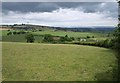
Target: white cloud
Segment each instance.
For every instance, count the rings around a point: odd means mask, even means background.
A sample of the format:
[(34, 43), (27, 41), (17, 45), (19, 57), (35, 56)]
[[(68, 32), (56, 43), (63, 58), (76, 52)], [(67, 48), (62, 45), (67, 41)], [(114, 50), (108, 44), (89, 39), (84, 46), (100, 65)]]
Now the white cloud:
[(60, 9), (50, 12), (32, 12), (26, 13), (14, 12), (10, 11), (7, 15), (3, 15), (3, 24), (6, 23), (12, 24), (13, 23), (25, 23), (29, 22), (33, 24), (39, 24), (46, 25), (55, 26), (70, 27), (85, 26), (90, 26), (107, 25), (112, 26), (117, 24), (117, 17), (116, 19), (111, 17), (108, 17), (108, 14), (110, 14), (105, 12), (103, 13), (98, 12), (90, 13), (85, 13), (84, 10), (80, 9), (69, 9), (71, 8), (67, 9), (64, 9), (60, 8)]

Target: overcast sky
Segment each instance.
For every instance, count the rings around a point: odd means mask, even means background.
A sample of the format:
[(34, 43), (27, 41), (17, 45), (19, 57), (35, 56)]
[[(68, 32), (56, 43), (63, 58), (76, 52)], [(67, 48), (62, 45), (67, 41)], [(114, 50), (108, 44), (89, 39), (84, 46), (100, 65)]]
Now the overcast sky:
[(2, 0), (2, 2), (116, 2), (116, 0)]
[(43, 25), (53, 26), (66, 27), (71, 27), (88, 26), (113, 26), (117, 25), (118, 19), (117, 21), (118, 11), (118, 6), (116, 2), (80, 2), (44, 2), (3, 2), (2, 5), (2, 15), (3, 19), (2, 20), (3, 24), (7, 24), (24, 23), (36, 24)]

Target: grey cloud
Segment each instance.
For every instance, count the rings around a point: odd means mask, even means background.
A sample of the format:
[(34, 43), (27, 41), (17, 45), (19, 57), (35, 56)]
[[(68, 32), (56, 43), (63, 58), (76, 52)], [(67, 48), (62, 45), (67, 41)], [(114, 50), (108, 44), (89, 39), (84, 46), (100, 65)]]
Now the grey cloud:
[(14, 11), (29, 12), (50, 12), (57, 9), (62, 7), (63, 8), (75, 8), (82, 4), (81, 2), (57, 2), (59, 3), (55, 2), (46, 2), (48, 3), (44, 2), (3, 2), (2, 6), (3, 4), (3, 7), (2, 7), (5, 12), (5, 10), (10, 11)]
[(56, 10), (60, 8), (74, 8), (81, 9), (81, 8), (85, 11), (83, 12), (90, 13), (99, 12), (104, 13), (108, 12), (109, 14), (107, 16), (117, 17), (118, 10), (117, 7), (117, 3), (115, 2), (106, 2), (105, 5), (102, 6), (100, 5), (104, 3), (101, 2), (3, 2), (2, 6), (3, 12), (4, 14), (8, 12), (9, 11), (15, 11), (27, 13), (28, 12), (53, 12), (51, 11)]
[(38, 10), (36, 9), (35, 9), (38, 4), (39, 3), (34, 2), (36, 3), (28, 2), (3, 2), (2, 5), (2, 9), (5, 10), (10, 11), (14, 11), (27, 12), (36, 12)]
[[(86, 11), (90, 12), (93, 11), (93, 12), (97, 10), (99, 10), (99, 4), (100, 6), (101, 2), (53, 2), (55, 3), (51, 2), (3, 2), (3, 10), (19, 11), (25, 12), (32, 11), (32, 12), (41, 11), (41, 12), (48, 11), (49, 13), (50, 10), (54, 10), (60, 7), (67, 8), (75, 8), (80, 6), (86, 9)], [(111, 4), (110, 2), (107, 4), (109, 8), (107, 9), (111, 9), (111, 6), (113, 9), (115, 5), (114, 4), (116, 3), (113, 3)]]
[(3, 2), (115, 2), (117, 0), (3, 0)]
[[(80, 6), (84, 9), (84, 12), (91, 13), (97, 12), (104, 13), (108, 13), (107, 16), (111, 16), (112, 17), (117, 18), (118, 14), (118, 4), (114, 2), (109, 2), (105, 3), (100, 3), (94, 4), (96, 3), (90, 3), (86, 5), (88, 6), (84, 5)], [(104, 4), (104, 5), (103, 6), (103, 4)]]

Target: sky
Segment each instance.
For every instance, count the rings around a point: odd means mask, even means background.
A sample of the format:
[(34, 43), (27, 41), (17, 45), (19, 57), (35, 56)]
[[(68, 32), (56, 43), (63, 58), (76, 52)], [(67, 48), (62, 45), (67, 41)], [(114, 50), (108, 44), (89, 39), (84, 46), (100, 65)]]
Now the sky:
[(65, 27), (72, 27), (89, 26), (116, 26), (118, 22), (118, 4), (115, 2), (2, 2), (2, 24), (19, 24), (23, 23), (26, 24), (27, 23), (31, 24), (44, 25), (48, 26)]
[(116, 2), (116, 0), (2, 0), (2, 2)]

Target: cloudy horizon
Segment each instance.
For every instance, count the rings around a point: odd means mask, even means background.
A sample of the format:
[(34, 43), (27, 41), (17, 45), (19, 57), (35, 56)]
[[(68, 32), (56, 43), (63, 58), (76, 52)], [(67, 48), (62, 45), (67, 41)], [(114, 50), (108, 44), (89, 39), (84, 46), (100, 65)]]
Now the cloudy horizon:
[(72, 27), (89, 26), (116, 26), (118, 22), (118, 7), (116, 2), (80, 2), (3, 2), (2, 5), (2, 24), (19, 24), (23, 23), (25, 24), (29, 22), (31, 24), (44, 25), (48, 26), (63, 27)]

